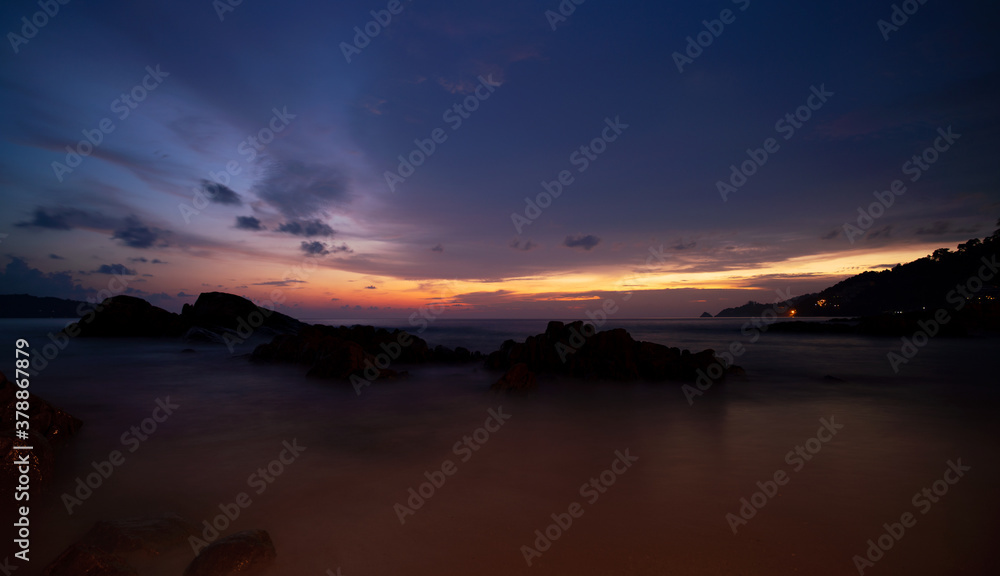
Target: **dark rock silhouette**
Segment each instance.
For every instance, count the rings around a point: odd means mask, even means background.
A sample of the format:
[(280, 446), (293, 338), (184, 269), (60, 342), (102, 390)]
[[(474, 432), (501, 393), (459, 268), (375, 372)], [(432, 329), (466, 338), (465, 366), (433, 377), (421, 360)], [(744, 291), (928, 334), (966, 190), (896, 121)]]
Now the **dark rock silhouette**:
[(185, 546), (189, 537), (196, 534), (196, 530), (192, 524), (177, 515), (165, 515), (158, 517), (97, 522), (80, 541), (72, 545), (53, 561), (43, 572), (43, 576), (109, 575), (118, 576), (138, 574), (132, 564), (142, 560), (148, 562)]
[(269, 534), (263, 530), (251, 530), (237, 533), (210, 544), (194, 559), (184, 572), (184, 576), (230, 576), (254, 574), (270, 566), (276, 558), (276, 551)]
[(64, 331), (70, 336), (95, 337), (177, 337), (183, 335), (187, 328), (180, 316), (154, 306), (143, 299), (130, 296), (121, 295), (104, 300), (98, 307), (82, 320), (67, 327)]
[[(13, 494), (20, 472), (15, 460), (27, 455), (31, 490), (35, 494), (52, 478), (54, 469), (55, 448), (77, 432), (83, 424), (80, 420), (57, 408), (32, 393), (28, 395), (29, 437), (26, 441), (16, 438), (17, 403), (16, 392), (20, 389), (0, 371), (0, 466), (0, 496), (4, 503), (0, 509), (5, 511), (14, 505)], [(15, 450), (15, 446), (32, 446), (31, 451)]]
[(713, 317), (710, 313), (706, 312), (703, 312), (700, 316), (700, 318), (711, 318)]
[(530, 371), (526, 363), (521, 362), (512, 366), (503, 377), (491, 386), (491, 389), (497, 391), (525, 391), (533, 389), (537, 386), (537, 379), (535, 374)]
[[(714, 351), (708, 350), (693, 354), (688, 351), (649, 342), (636, 341), (623, 328), (594, 333), (594, 327), (579, 320), (568, 325), (553, 320), (547, 326), (545, 333), (529, 337), (522, 343), (509, 340), (503, 343), (500, 349), (490, 354), (486, 362), (487, 368), (509, 372), (494, 385), (495, 389), (520, 389), (532, 382), (534, 373), (560, 374), (578, 378), (623, 381), (645, 380), (656, 381), (672, 380), (681, 381), (694, 381), (698, 376), (698, 370), (706, 371), (710, 365), (717, 363)], [(726, 372), (733, 373), (742, 372), (736, 367), (730, 367)]]
[(289, 316), (267, 308), (258, 306), (248, 299), (222, 292), (201, 293), (194, 305), (184, 305), (181, 315), (187, 325), (201, 328), (217, 332), (236, 331), (245, 325), (255, 328), (259, 326), (280, 333), (294, 333), (301, 329), (305, 324)]

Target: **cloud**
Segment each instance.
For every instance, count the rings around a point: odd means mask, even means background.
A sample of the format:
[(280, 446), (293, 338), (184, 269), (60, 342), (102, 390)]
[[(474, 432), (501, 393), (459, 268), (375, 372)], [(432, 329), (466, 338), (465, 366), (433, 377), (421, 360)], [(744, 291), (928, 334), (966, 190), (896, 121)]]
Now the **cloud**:
[(820, 237), (823, 240), (830, 240), (835, 239), (839, 237), (841, 233), (841, 229), (837, 228), (832, 230), (826, 234)]
[(127, 259), (131, 262), (147, 263), (149, 261), (144, 257), (134, 257)]
[(65, 260), (65, 258), (53, 253), (48, 255), (49, 258), (55, 260)]
[(10, 256), (11, 260), (0, 273), (0, 284), (2, 292), (8, 294), (14, 294), (25, 293), (37, 296), (48, 296), (81, 300), (94, 291), (82, 288), (68, 272), (45, 273), (28, 265), (27, 261), (21, 258)]
[(291, 221), (280, 224), (277, 231), (293, 235), (307, 237), (332, 237), (336, 232), (329, 225), (317, 219), (312, 220), (298, 221)]
[(941, 235), (945, 234), (949, 231), (950, 227), (949, 223), (942, 221), (936, 221), (934, 224), (928, 227), (921, 227), (916, 230), (916, 235)]
[(581, 248), (587, 252), (597, 246), (601, 241), (601, 239), (592, 235), (578, 235), (576, 236), (567, 236), (564, 241), (564, 246), (571, 248)]
[(197, 295), (188, 294), (183, 291), (179, 291), (176, 296), (179, 298), (192, 298), (196, 296)]
[(370, 286), (366, 286), (365, 289), (373, 290), (377, 289), (377, 287), (373, 285), (368, 285)]
[(113, 264), (109, 265), (105, 264), (100, 266), (96, 271), (95, 269), (92, 273), (115, 275), (121, 275), (134, 276), (137, 274), (136, 270), (130, 269), (121, 264)]
[(236, 216), (235, 228), (237, 229), (257, 231), (265, 230), (266, 228), (262, 224), (260, 220), (252, 216)]
[(254, 185), (253, 192), (261, 199), (267, 202), (288, 218), (305, 218), (313, 216), (337, 204), (345, 204), (350, 198), (344, 177), (335, 168), (319, 165), (310, 165), (297, 161), (288, 161), (271, 165), (264, 177)]
[(330, 253), (325, 244), (321, 242), (317, 241), (310, 242), (302, 241), (300, 247), (303, 252), (308, 256), (324, 256)]
[(867, 234), (866, 240), (874, 240), (880, 237), (890, 237), (893, 229), (893, 225), (887, 225), (876, 231), (872, 231)]
[(678, 244), (674, 246), (674, 250), (685, 250), (694, 248), (698, 245), (696, 241), (692, 241), (688, 243), (684, 243), (682, 239)]
[(509, 244), (511, 248), (522, 251), (529, 251), (537, 247), (539, 245), (529, 240), (522, 241), (520, 238), (515, 237)]
[(443, 248), (442, 244), (439, 243), (430, 249), (431, 251), (436, 252), (444, 252), (444, 248)]
[(203, 179), (201, 182), (202, 189), (209, 201), (217, 204), (230, 205), (242, 205), (242, 199), (236, 192), (224, 185)]
[(37, 207), (33, 214), (33, 220), (16, 223), (15, 226), (20, 227), (34, 227), (57, 230), (68, 230), (73, 229), (68, 220), (69, 213), (63, 212), (59, 212), (51, 214), (44, 209)]
[(272, 281), (256, 283), (250, 284), (256, 286), (287, 286), (294, 283), (307, 283), (307, 281), (290, 279), (288, 280)]
[(98, 213), (89, 213), (79, 209), (62, 207), (50, 209), (38, 207), (33, 211), (31, 220), (19, 222), (14, 225), (18, 227), (30, 227), (54, 230), (69, 230), (80, 227), (86, 227), (105, 230), (112, 229), (116, 224), (115, 220)]
[(163, 247), (169, 245), (163, 237), (170, 232), (156, 228), (152, 228), (145, 225), (135, 216), (130, 216), (125, 222), (124, 226), (114, 231), (111, 239), (118, 240), (124, 245), (133, 248), (146, 249), (156, 246)]

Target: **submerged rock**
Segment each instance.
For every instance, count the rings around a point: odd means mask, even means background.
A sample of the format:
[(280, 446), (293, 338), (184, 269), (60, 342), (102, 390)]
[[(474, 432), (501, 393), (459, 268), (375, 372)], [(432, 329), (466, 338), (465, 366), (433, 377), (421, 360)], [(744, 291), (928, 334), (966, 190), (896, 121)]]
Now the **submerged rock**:
[[(568, 324), (552, 320), (548, 325), (544, 334), (528, 337), (522, 344), (509, 339), (486, 358), (487, 368), (509, 372), (494, 385), (494, 389), (519, 389), (533, 381), (534, 373), (545, 373), (566, 375), (578, 378), (623, 381), (648, 380), (653, 381), (693, 381), (713, 364), (722, 363), (711, 349), (695, 353), (654, 343), (634, 340), (626, 330), (618, 329), (596, 332), (592, 325), (579, 321)], [(731, 365), (726, 371), (730, 375), (742, 373), (742, 369)]]
[(537, 386), (537, 379), (535, 374), (529, 370), (528, 365), (522, 362), (511, 367), (504, 376), (491, 386), (491, 390), (500, 391), (525, 391), (533, 389)]
[(265, 569), (272, 564), (276, 558), (276, 551), (269, 534), (263, 530), (250, 530), (237, 533), (217, 541), (205, 548), (191, 563), (184, 572), (184, 576), (230, 576), (255, 574)]

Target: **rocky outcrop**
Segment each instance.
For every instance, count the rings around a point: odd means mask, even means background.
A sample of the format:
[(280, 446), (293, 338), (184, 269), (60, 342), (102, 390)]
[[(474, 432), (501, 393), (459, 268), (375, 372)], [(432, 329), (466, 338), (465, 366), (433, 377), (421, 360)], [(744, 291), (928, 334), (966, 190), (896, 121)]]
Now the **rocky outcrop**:
[[(29, 415), (29, 426), (30, 430), (44, 436), (48, 441), (58, 443), (64, 439), (76, 433), (83, 424), (80, 420), (65, 412), (53, 406), (33, 393), (28, 394), (29, 409), (25, 412)], [(14, 430), (16, 419), (16, 393), (19, 388), (0, 371), (0, 430)]]
[[(54, 447), (76, 433), (83, 424), (80, 420), (57, 408), (30, 392), (28, 396), (28, 409), (19, 411), (28, 415), (28, 439), (17, 438), (17, 402), (16, 391), (21, 390), (0, 371), (0, 458), (0, 496), (4, 503), (0, 509), (6, 510), (8, 504), (12, 504), (14, 487), (21, 472), (14, 460), (27, 456), (31, 490), (36, 493), (51, 479), (54, 468)], [(15, 446), (31, 446), (32, 450), (15, 450)]]
[[(594, 333), (593, 326), (579, 321), (570, 324), (554, 321), (548, 324), (545, 333), (528, 337), (522, 344), (508, 339), (499, 349), (488, 356), (486, 363), (487, 368), (509, 372), (494, 385), (494, 389), (518, 389), (533, 382), (534, 373), (560, 374), (578, 378), (623, 381), (645, 380), (656, 381), (672, 380), (679, 381), (693, 381), (710, 366), (718, 362), (712, 349), (696, 353), (649, 342), (636, 341), (623, 328)], [(734, 374), (740, 369), (730, 366), (727, 372)]]
[(258, 573), (273, 564), (276, 558), (276, 551), (269, 534), (263, 530), (251, 530), (237, 533), (217, 541), (205, 548), (191, 563), (184, 572), (184, 576), (243, 576)]
[(526, 391), (531, 390), (537, 387), (537, 379), (535, 374), (531, 372), (526, 363), (521, 362), (512, 366), (503, 377), (491, 386), (491, 390), (498, 391)]
[(185, 304), (182, 310), (181, 317), (188, 326), (197, 327), (216, 332), (237, 331), (246, 327), (267, 329), (275, 333), (295, 333), (307, 325), (289, 316), (265, 307), (258, 306), (248, 299), (222, 292), (201, 293), (193, 306)]
[(202, 293), (193, 305), (185, 305), (180, 315), (156, 307), (142, 299), (123, 295), (107, 299), (87, 312), (81, 320), (67, 327), (64, 332), (73, 337), (183, 337), (187, 340), (197, 342), (224, 344), (229, 340), (239, 342), (256, 333), (268, 335), (296, 333), (307, 325), (280, 312), (258, 306), (248, 299), (221, 292)]
[(133, 564), (139, 562), (148, 562), (185, 546), (189, 537), (197, 532), (190, 523), (176, 515), (166, 515), (161, 517), (128, 519), (115, 521), (103, 521), (96, 523), (80, 541), (70, 546), (43, 571), (43, 576), (75, 576), (79, 575), (124, 576), (138, 574)]
[(419, 364), (427, 362), (461, 362), (482, 361), (482, 354), (459, 347), (453, 350), (442, 346), (431, 349), (424, 340), (398, 329), (391, 331), (370, 326), (338, 326), (310, 325), (293, 335), (279, 335), (270, 342), (257, 347), (251, 355), (252, 361), (292, 363), (309, 366), (307, 376), (342, 380), (357, 376), (369, 381), (382, 378), (391, 378), (401, 374), (390, 366), (402, 364)]
[(77, 322), (64, 329), (65, 333), (71, 336), (94, 337), (177, 337), (183, 335), (187, 328), (180, 316), (157, 307), (142, 299), (124, 295), (120, 295), (105, 300)]

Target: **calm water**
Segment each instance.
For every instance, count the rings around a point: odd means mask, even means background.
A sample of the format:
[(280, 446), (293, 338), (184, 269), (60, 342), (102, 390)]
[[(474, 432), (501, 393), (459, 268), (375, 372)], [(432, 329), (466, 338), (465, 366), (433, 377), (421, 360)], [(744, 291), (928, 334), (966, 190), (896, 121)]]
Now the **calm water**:
[[(475, 367), (415, 367), (407, 380), (374, 383), (357, 396), (350, 386), (306, 380), (303, 367), (254, 366), (220, 348), (194, 344), (195, 354), (182, 354), (180, 342), (76, 340), (33, 379), (32, 390), (85, 421), (84, 430), (61, 454), (59, 478), (32, 514), (38, 526), (31, 565), (40, 568), (98, 520), (174, 511), (200, 524), (243, 491), (254, 501), (224, 533), (260, 527), (270, 531), (280, 556), (275, 574), (322, 575), (339, 567), (343, 576), (403, 574), (858, 574), (852, 560), (906, 511), (918, 521), (866, 574), (992, 574), (1000, 513), (996, 370), (997, 340), (934, 340), (896, 376), (884, 356), (899, 346), (898, 339), (763, 334), (755, 344), (738, 332), (743, 319), (617, 321), (605, 327), (627, 327), (634, 337), (698, 350), (741, 342), (747, 350), (739, 360), (750, 380), (714, 386), (690, 405), (678, 385), (616, 385), (546, 382), (537, 394), (523, 397), (494, 396), (485, 389), (500, 376)], [(544, 331), (545, 321), (439, 321), (421, 335), (431, 343), (490, 351), (506, 340)], [(126, 450), (125, 463), (69, 516), (60, 498), (91, 465), (115, 450)], [(401, 526), (394, 508), (448, 459), (458, 470)], [(584, 512), (529, 568), (520, 551), (575, 501)], [(726, 518), (779, 470), (790, 480), (734, 535)], [(149, 416), (160, 397), (181, 406), (130, 454), (120, 436)], [(948, 459), (973, 468), (922, 515), (913, 495), (943, 477)], [(592, 504), (579, 487), (610, 467), (618, 450), (639, 458)], [(0, 343), (26, 336), (38, 348), (58, 320), (0, 320)], [(280, 456), (283, 442), (295, 440), (306, 449), (258, 494), (248, 477)], [(473, 452), (456, 454), (452, 447), (485, 423), (488, 409), (500, 407), (512, 417)], [(823, 417), (844, 426), (799, 469), (785, 455), (817, 435)], [(192, 554), (188, 549), (147, 568), (146, 574), (179, 574)]]

